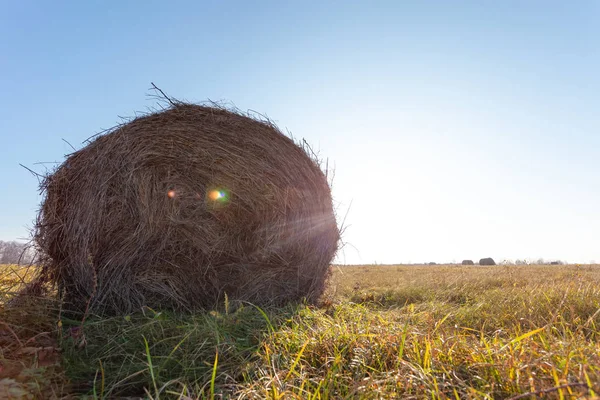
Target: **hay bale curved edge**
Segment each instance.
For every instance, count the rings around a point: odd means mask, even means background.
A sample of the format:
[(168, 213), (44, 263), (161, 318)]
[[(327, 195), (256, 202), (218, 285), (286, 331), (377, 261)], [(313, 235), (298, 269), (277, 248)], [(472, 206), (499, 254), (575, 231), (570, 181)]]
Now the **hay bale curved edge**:
[(137, 118), (97, 137), (85, 147), (73, 153), (41, 183), (41, 190), (45, 195), (37, 221), (35, 240), (42, 253), (41, 279), (57, 285), (65, 300), (65, 308), (101, 314), (128, 313), (143, 306), (189, 310), (212, 307), (227, 297), (263, 305), (277, 305), (302, 299), (314, 302), (322, 294), (340, 238), (327, 179), (316, 160), (269, 121), (257, 120), (225, 108), (176, 102), (167, 109)]

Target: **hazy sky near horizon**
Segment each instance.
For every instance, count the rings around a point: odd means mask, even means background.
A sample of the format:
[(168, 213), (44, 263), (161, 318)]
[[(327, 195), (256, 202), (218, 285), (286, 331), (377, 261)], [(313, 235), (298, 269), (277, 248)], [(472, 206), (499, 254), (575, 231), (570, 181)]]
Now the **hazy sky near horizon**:
[(333, 192), (340, 219), (346, 215), (345, 247), (337, 261), (348, 263), (440, 262), (484, 257), (561, 259), (573, 262), (600, 261), (600, 2), (522, 1), (439, 1), (182, 2), (147, 1), (133, 2), (4, 2), (0, 14), (0, 145), (0, 241), (26, 237), (40, 202), (36, 180), (20, 163), (43, 173), (45, 167), (34, 163), (60, 161), (72, 150), (61, 138), (79, 147), (86, 138), (118, 122), (118, 116), (132, 116), (155, 105), (147, 96), (152, 81), (174, 97), (192, 101), (223, 100), (267, 115), (296, 137), (306, 138), (335, 169)]

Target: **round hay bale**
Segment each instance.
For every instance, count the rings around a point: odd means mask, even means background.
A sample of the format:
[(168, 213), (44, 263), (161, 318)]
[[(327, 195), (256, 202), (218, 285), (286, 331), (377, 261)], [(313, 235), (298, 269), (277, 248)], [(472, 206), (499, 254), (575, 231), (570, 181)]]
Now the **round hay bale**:
[(482, 258), (481, 260), (480, 258), (479, 264), (483, 266), (491, 266), (496, 265), (495, 261), (491, 258)]
[(474, 265), (474, 262), (471, 260), (465, 259), (467, 260), (463, 260), (461, 264), (464, 265)]
[(316, 159), (282, 133), (270, 121), (260, 121), (220, 107), (175, 103), (170, 108), (132, 120), (96, 138), (85, 147), (69, 156), (41, 185), (45, 195), (38, 218), (35, 239), (43, 254), (42, 278), (57, 285), (69, 309), (103, 314), (128, 313), (143, 306), (190, 310), (213, 307), (226, 298), (248, 301), (263, 306), (305, 299), (313, 302), (322, 294), (338, 244), (339, 236), (328, 182)]

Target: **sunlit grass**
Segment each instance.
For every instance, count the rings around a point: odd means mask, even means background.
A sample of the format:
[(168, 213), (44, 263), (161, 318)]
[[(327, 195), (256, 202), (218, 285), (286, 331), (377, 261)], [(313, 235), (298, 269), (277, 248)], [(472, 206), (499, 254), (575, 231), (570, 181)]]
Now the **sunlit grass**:
[[(10, 344), (10, 351), (3, 350), (1, 363), (20, 362), (27, 365), (20, 377), (0, 376), (21, 385), (21, 390), (87, 394), (96, 399), (130, 395), (151, 398), (270, 398), (274, 399), (401, 398), (508, 398), (530, 392), (544, 393), (552, 398), (600, 395), (600, 266), (527, 266), (509, 267), (447, 266), (422, 267), (402, 266), (335, 267), (329, 292), (322, 307), (292, 305), (279, 309), (260, 309), (249, 304), (227, 303), (220, 309), (194, 315), (184, 315), (145, 309), (134, 315), (100, 319), (89, 316), (84, 325), (64, 318), (59, 321), (56, 303), (48, 301), (1, 310), (0, 338)], [(36, 334), (47, 331), (61, 350), (60, 367), (40, 365), (29, 359), (41, 358)], [(31, 346), (34, 355), (23, 362), (19, 350)], [(8, 283), (10, 274), (2, 274)]]
[[(35, 267), (5, 264), (0, 266), (0, 296), (11, 296), (23, 286), (23, 285), (31, 280), (35, 272)], [(4, 303), (8, 298), (0, 297), (0, 304)]]

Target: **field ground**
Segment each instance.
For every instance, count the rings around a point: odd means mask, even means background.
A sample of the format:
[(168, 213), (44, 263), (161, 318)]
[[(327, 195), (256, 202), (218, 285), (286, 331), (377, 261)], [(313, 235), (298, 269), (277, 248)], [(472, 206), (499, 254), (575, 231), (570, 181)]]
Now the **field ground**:
[[(321, 307), (299, 305), (278, 309), (261, 309), (248, 304), (225, 303), (219, 309), (186, 316), (147, 308), (136, 315), (102, 319), (89, 317), (84, 324), (59, 317), (57, 302), (49, 297), (9, 306), (0, 305), (0, 398), (92, 398), (140, 397), (153, 399), (240, 398), (302, 399), (377, 398), (483, 399), (526, 398), (596, 398), (600, 393), (600, 266), (355, 266), (334, 268), (329, 291)], [(0, 270), (0, 304), (9, 300), (22, 280), (26, 281), (25, 270), (4, 265)]]

